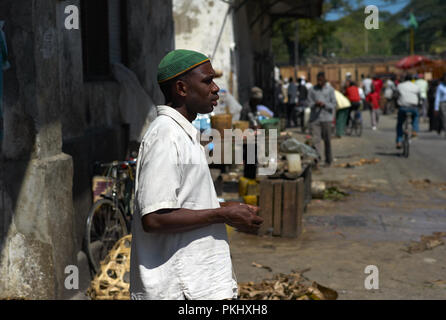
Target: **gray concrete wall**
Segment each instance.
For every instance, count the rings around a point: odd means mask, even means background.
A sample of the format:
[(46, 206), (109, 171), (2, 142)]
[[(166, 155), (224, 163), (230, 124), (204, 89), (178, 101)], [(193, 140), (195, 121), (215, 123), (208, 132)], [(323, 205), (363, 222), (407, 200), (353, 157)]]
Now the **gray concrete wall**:
[(172, 6), (172, 0), (127, 0), (129, 5), (128, 10), (128, 23), (129, 67), (133, 72), (135, 72), (143, 87), (150, 96), (155, 104), (159, 104), (164, 103), (164, 99), (158, 85), (156, 76), (159, 63), (164, 56), (175, 47), (174, 28)]
[[(236, 50), (238, 74), (239, 100), (243, 103), (248, 102), (251, 86), (258, 86), (264, 90), (264, 103), (272, 108), (273, 94), (272, 89), (273, 85), (272, 80), (274, 70), (273, 57), (271, 43), (271, 18), (267, 12), (261, 12), (263, 10), (257, 1), (249, 1), (242, 6), (234, 15), (234, 31), (236, 42)], [(236, 7), (244, 2), (241, 0), (236, 1)]]
[(55, 298), (64, 296), (63, 282), (65, 265), (75, 263), (75, 249), (73, 243), (73, 207), (71, 194), (72, 178), (72, 158), (61, 152), (62, 142), (59, 67), (57, 32), (56, 2), (49, 0), (22, 2), (9, 0), (5, 0), (0, 3), (0, 19), (6, 20), (5, 29), (9, 44), (11, 68), (5, 74), (4, 100), (5, 120), (5, 129), (0, 166), (0, 222), (0, 297)]
[(247, 7), (243, 6), (235, 13), (233, 18), (234, 32), (236, 42), (236, 46), (235, 50), (236, 54), (236, 59), (238, 78), (238, 85), (239, 101), (243, 104), (249, 101), (250, 88), (255, 85), (255, 81), (253, 72), (254, 68), (253, 61), (253, 49), (251, 41), (251, 37), (248, 18)]
[[(129, 124), (123, 121), (119, 105), (121, 85), (114, 81), (85, 83), (83, 79), (81, 30), (64, 30), (64, 7), (69, 4), (78, 5), (80, 1), (31, 0), (27, 1), (1, 0), (0, 5), (0, 20), (7, 21), (4, 28), (9, 46), (11, 67), (5, 74), (4, 101), (5, 130), (0, 161), (0, 298), (12, 297), (41, 298), (65, 298), (71, 294), (64, 289), (65, 267), (70, 264), (76, 264), (76, 253), (81, 249), (85, 221), (91, 202), (91, 175), (94, 161), (109, 161), (125, 157), (129, 143)], [(162, 96), (156, 81), (156, 69), (163, 55), (174, 47), (172, 12), (172, 1), (156, 0), (128, 0), (128, 15), (129, 67), (137, 76), (146, 92), (157, 103), (162, 103)]]

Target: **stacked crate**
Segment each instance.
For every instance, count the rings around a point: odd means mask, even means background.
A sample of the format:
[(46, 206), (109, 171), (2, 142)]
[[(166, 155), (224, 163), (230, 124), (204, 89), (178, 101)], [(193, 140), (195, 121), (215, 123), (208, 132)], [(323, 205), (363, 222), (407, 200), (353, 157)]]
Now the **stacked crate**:
[(305, 204), (305, 187), (304, 178), (302, 177), (295, 180), (274, 180), (266, 179), (260, 182), (260, 186), (259, 205), (260, 209), (259, 214), (264, 220), (258, 235), (272, 234), (273, 236), (290, 237), (294, 238), (299, 236), (302, 232), (303, 226), (303, 215)]

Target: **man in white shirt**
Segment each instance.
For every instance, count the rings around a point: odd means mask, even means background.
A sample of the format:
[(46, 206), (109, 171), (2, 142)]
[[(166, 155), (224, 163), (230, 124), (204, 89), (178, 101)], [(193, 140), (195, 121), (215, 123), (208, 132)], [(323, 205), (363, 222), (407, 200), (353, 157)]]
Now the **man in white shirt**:
[(370, 77), (369, 75), (364, 79), (363, 77), (362, 82), (362, 86), (364, 90), (364, 92), (366, 96), (370, 93), (371, 93), (372, 89), (373, 81)]
[(400, 83), (397, 87), (398, 99), (398, 107), (399, 105), (397, 124), (397, 132), (396, 145), (397, 149), (402, 149), (403, 128), (403, 124), (406, 118), (407, 113), (412, 113), (412, 123), (413, 129), (412, 136), (415, 137), (419, 130), (419, 115), (420, 95), (420, 91), (419, 87), (412, 82), (412, 75), (407, 75), (404, 82)]
[(387, 80), (385, 84), (384, 96), (386, 100), (383, 113), (385, 114), (392, 113), (393, 113), (395, 101), (394, 100), (396, 89), (395, 80), (395, 76), (393, 76)]
[(422, 114), (421, 116), (426, 119), (427, 117), (427, 99), (428, 83), (424, 78), (424, 74), (418, 74), (415, 83), (420, 89), (420, 103), (422, 107)]
[(237, 298), (237, 284), (233, 274), (225, 223), (245, 232), (256, 232), (263, 220), (257, 216), (258, 207), (237, 203), (232, 203), (220, 208), (204, 151), (200, 143), (198, 130), (191, 124), (198, 114), (210, 113), (217, 104), (219, 87), (213, 81), (215, 73), (208, 58), (197, 52), (185, 50), (175, 50), (166, 55), (161, 62), (158, 71), (158, 81), (166, 99), (166, 105), (158, 107), (158, 116), (149, 127), (140, 146), (137, 165), (135, 192), (135, 209), (132, 225), (132, 237), (130, 283), (131, 298), (157, 300), (161, 299), (178, 300), (208, 299), (213, 300)]

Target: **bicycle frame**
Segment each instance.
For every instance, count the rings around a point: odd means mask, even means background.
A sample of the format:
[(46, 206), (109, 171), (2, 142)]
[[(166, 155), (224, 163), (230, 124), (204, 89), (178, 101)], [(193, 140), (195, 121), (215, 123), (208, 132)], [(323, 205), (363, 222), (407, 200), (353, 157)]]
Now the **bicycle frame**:
[[(131, 194), (129, 198), (126, 196), (133, 193), (134, 185), (134, 177), (133, 170), (132, 166), (136, 164), (136, 161), (127, 161), (119, 162), (115, 161), (107, 164), (101, 164), (101, 167), (106, 167), (107, 169), (105, 175), (112, 178), (112, 187), (111, 194), (101, 195), (101, 197), (111, 200), (117, 208), (120, 208), (123, 212), (128, 222), (131, 218), (133, 214), (133, 209), (131, 205)], [(121, 177), (125, 173), (129, 175), (125, 177)], [(122, 190), (122, 185), (123, 181), (125, 190)]]
[(410, 141), (410, 136), (412, 132), (412, 114), (409, 112), (406, 113), (406, 118), (403, 125), (403, 130), (404, 134), (408, 134), (409, 135), (409, 139)]

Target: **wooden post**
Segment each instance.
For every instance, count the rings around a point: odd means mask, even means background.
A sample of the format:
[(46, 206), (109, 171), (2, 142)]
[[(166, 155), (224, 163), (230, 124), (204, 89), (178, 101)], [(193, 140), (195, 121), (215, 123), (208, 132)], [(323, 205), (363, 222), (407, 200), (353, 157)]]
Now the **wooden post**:
[(296, 235), (297, 237), (300, 236), (303, 230), (303, 214), (305, 205), (305, 201), (304, 197), (305, 193), (305, 187), (304, 178), (300, 178), (297, 180), (296, 199), (296, 230), (297, 228)]
[(282, 198), (283, 184), (283, 180), (278, 180), (273, 183), (273, 203), (274, 201), (273, 208), (273, 235), (276, 236), (281, 236), (282, 232)]
[(297, 205), (296, 201), (297, 197), (296, 192), (297, 194), (297, 185), (296, 181), (283, 181), (283, 201), (282, 224), (282, 237), (297, 237), (297, 217), (296, 213), (297, 209)]
[(263, 235), (271, 232), (273, 225), (273, 181), (266, 179), (260, 182), (259, 203), (260, 211), (259, 209), (259, 216), (265, 219), (261, 226), (259, 231), (259, 235)]

